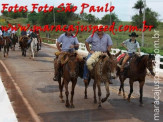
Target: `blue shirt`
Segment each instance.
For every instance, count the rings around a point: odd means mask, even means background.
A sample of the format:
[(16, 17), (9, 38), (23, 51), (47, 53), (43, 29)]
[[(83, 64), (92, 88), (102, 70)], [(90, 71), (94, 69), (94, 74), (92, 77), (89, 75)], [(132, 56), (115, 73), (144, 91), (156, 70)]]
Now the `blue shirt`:
[(128, 53), (132, 53), (137, 51), (137, 48), (140, 48), (139, 44), (135, 39), (135, 42), (132, 42), (131, 39), (128, 39), (122, 43), (125, 44), (128, 50)]
[(97, 51), (106, 52), (108, 48), (108, 46), (114, 45), (113, 44), (111, 38), (109, 35), (104, 33), (101, 39), (99, 37), (97, 33), (94, 33), (93, 37), (91, 37), (92, 35), (89, 36), (86, 41), (87, 42), (90, 44), (91, 44), (92, 47), (91, 48), (92, 51)]
[[(66, 36), (66, 34), (65, 33), (61, 35), (57, 40), (57, 42), (62, 43), (62, 51), (67, 52), (71, 50), (70, 46), (73, 45), (79, 44), (77, 37), (70, 36)], [(75, 50), (74, 48), (73, 51)]]
[(9, 37), (10, 35), (10, 33), (9, 33), (5, 31), (4, 30), (3, 36), (5, 37)]

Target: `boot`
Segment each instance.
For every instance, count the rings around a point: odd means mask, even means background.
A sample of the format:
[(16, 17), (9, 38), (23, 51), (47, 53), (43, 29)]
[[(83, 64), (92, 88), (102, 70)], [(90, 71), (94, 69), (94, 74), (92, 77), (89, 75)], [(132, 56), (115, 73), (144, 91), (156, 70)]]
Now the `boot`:
[(54, 76), (53, 80), (56, 81), (60, 80), (59, 79), (58, 75), (54, 75)]

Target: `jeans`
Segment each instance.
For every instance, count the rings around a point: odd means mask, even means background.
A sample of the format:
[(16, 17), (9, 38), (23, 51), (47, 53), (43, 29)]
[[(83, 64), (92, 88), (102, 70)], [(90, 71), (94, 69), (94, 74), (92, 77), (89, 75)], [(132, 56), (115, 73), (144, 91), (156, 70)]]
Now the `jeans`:
[(29, 45), (30, 43), (32, 40), (33, 39), (29, 39), (28, 42)]
[[(84, 67), (83, 79), (87, 80), (89, 77), (89, 71), (86, 64), (85, 62)], [(86, 61), (90, 58), (92, 54), (88, 54)]]

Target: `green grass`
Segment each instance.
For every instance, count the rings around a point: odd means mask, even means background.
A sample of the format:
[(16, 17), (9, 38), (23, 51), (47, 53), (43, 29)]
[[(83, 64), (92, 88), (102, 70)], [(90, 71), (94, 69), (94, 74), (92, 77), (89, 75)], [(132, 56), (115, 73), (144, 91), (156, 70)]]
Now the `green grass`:
[[(153, 44), (155, 40), (153, 39), (152, 38), (154, 34), (154, 29), (151, 31), (147, 31), (144, 33), (145, 35), (144, 47), (141, 47), (141, 51), (147, 53), (153, 53), (154, 48), (154, 44)], [(127, 39), (129, 38), (129, 34), (131, 34), (127, 31), (125, 32), (116, 32), (116, 35), (114, 35), (110, 32), (105, 32), (107, 33), (111, 36), (113, 43), (113, 48), (115, 48), (124, 49), (121, 47), (121, 43)], [(88, 37), (88, 36), (92, 34), (91, 32), (79, 32), (77, 36), (77, 37), (80, 43), (81, 41), (83, 44)], [(24, 25), (28, 24), (27, 23), (27, 19), (25, 18), (16, 18), (18, 19), (5, 18), (8, 22), (13, 23), (18, 23)], [(59, 37), (63, 32), (58, 32), (52, 31), (54, 32), (41, 32), (41, 37), (46, 37), (46, 33), (48, 33), (50, 34), (50, 38), (54, 38), (55, 39)], [(71, 25), (70, 24), (76, 25), (78, 21), (80, 22), (80, 25), (89, 25), (89, 23), (82, 21), (78, 20), (73, 20), (75, 21), (71, 21), (67, 24)], [(155, 30), (159, 31), (160, 35), (163, 33), (163, 23), (160, 23), (159, 25)], [(160, 54), (163, 55), (163, 38), (161, 35), (160, 38)], [(119, 25), (131, 25), (131, 22), (119, 22), (118, 24), (117, 22), (115, 28), (118, 28)], [(141, 32), (135, 32), (140, 36), (137, 39), (141, 46), (142, 34)], [(2, 25), (6, 25), (6, 23), (0, 23)], [(3, 16), (0, 16), (0, 20), (2, 17)], [(54, 42), (50, 42), (48, 43), (52, 43)]]

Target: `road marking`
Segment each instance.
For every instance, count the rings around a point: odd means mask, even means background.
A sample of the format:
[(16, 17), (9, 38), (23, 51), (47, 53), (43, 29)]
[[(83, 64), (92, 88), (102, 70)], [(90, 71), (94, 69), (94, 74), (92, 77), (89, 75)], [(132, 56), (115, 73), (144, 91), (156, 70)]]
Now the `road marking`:
[(31, 106), (27, 99), (25, 98), (20, 88), (15, 81), (12, 76), (5, 64), (4, 64), (2, 60), (0, 60), (0, 62), (5, 69), (8, 76), (9, 76), (15, 87), (22, 99), (26, 106), (29, 111), (29, 113), (30, 113), (32, 117), (35, 122), (41, 122), (41, 120), (37, 114)]

